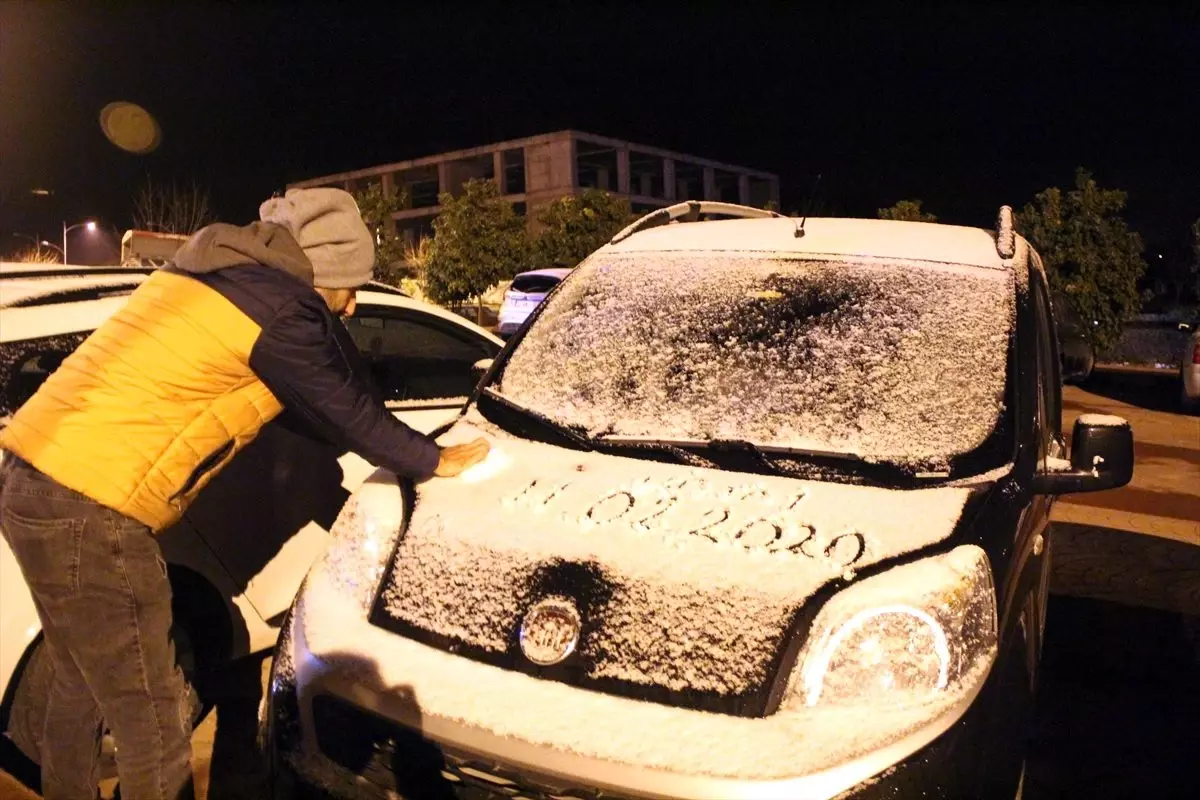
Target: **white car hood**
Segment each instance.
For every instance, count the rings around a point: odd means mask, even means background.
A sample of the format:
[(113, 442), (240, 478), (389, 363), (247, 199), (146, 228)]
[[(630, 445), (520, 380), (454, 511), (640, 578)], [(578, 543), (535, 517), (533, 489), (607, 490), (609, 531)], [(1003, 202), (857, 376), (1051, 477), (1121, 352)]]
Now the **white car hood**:
[(493, 446), (487, 460), (455, 479), (435, 479), (419, 486), (417, 505), (384, 579), (372, 619), (445, 648), (511, 668), (537, 672), (521, 655), (516, 634), (529, 607), (547, 596), (563, 597), (577, 607), (583, 620), (580, 644), (570, 670), (549, 677), (618, 693), (687, 694), (691, 699), (679, 703), (720, 710), (744, 701), (758, 706), (776, 675), (791, 624), (804, 603), (832, 579), (854, 580), (855, 571), (943, 540), (953, 532), (970, 490), (961, 487), (899, 491), (727, 472), (570, 450), (512, 438), (482, 422), (461, 422), (442, 440), (442, 444), (486, 436)]

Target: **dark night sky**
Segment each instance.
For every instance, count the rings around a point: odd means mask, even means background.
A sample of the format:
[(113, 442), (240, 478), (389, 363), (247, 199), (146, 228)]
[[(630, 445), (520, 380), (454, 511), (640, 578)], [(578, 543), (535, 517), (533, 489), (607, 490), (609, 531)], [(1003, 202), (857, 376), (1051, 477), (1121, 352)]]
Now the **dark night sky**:
[[(918, 197), (946, 222), (987, 226), (1002, 202), (1019, 207), (1048, 184), (1068, 185), (1076, 165), (1092, 169), (1101, 185), (1129, 191), (1128, 220), (1154, 246), (1188, 242), (1188, 226), (1200, 212), (1200, 13), (1146, 12), (1144, 2), (1123, 11), (1024, 11), (987, 7), (910, 13), (883, 6), (820, 13), (779, 3), (677, 6), (662, 2), (604, 6), (595, 3), (467, 6), (452, 13), (373, 6), (33, 3), (0, 2), (0, 252), (18, 243), (13, 232), (61, 237), (61, 222), (93, 216), (122, 231), (143, 180), (195, 182), (208, 189), (221, 217), (238, 223), (254, 218), (258, 202), (292, 180), (570, 127), (774, 171), (781, 176), (785, 211), (802, 207), (819, 172), (818, 213), (867, 216), (901, 198)], [(114, 100), (130, 100), (152, 111), (164, 130), (163, 144), (148, 156), (127, 155), (106, 141), (97, 122), (101, 107)], [(48, 199), (28, 194), (36, 186), (54, 190)]]

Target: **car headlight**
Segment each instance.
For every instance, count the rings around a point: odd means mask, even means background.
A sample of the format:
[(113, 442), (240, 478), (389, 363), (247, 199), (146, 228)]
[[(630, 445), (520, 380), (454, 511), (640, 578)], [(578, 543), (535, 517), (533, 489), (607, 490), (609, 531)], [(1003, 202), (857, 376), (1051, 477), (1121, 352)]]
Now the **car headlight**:
[(372, 474), (346, 502), (331, 529), (331, 541), (317, 566), (340, 591), (367, 611), (383, 576), (387, 563), (406, 524), (408, 511), (404, 494), (395, 476), (391, 473), (381, 470)]
[(993, 581), (985, 552), (977, 546), (965, 545), (946, 553), (901, 566), (867, 579), (833, 597), (817, 616), (790, 682), (786, 705), (833, 707), (857, 706), (881, 709), (925, 704), (953, 698), (983, 682), (997, 652), (996, 602)]

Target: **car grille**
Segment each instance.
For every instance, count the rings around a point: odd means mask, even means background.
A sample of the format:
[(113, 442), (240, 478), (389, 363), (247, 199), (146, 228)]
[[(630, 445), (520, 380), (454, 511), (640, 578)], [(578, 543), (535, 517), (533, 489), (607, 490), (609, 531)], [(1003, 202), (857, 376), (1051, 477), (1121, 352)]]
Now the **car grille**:
[(469, 800), (634, 800), (630, 797), (592, 789), (577, 788), (540, 777), (534, 777), (490, 760), (478, 758), (468, 753), (440, 747), (416, 731), (361, 709), (331, 695), (319, 695), (313, 699), (313, 720), (319, 747), (326, 757), (379, 790), (380, 799), (393, 792), (407, 798), (428, 798)]

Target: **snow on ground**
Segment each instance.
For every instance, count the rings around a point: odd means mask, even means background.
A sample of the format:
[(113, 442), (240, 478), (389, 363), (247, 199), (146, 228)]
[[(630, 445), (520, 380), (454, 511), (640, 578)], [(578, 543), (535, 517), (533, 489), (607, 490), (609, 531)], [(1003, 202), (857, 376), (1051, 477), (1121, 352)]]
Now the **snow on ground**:
[(554, 297), (507, 366), (500, 391), (518, 403), (590, 433), (682, 439), (743, 438), (760, 444), (848, 452), (874, 459), (919, 462), (935, 467), (983, 443), (1002, 409), (1007, 349), (1014, 311), (1014, 283), (1011, 271), (918, 262), (828, 261), (776, 258), (755, 253), (623, 253), (593, 259)]

